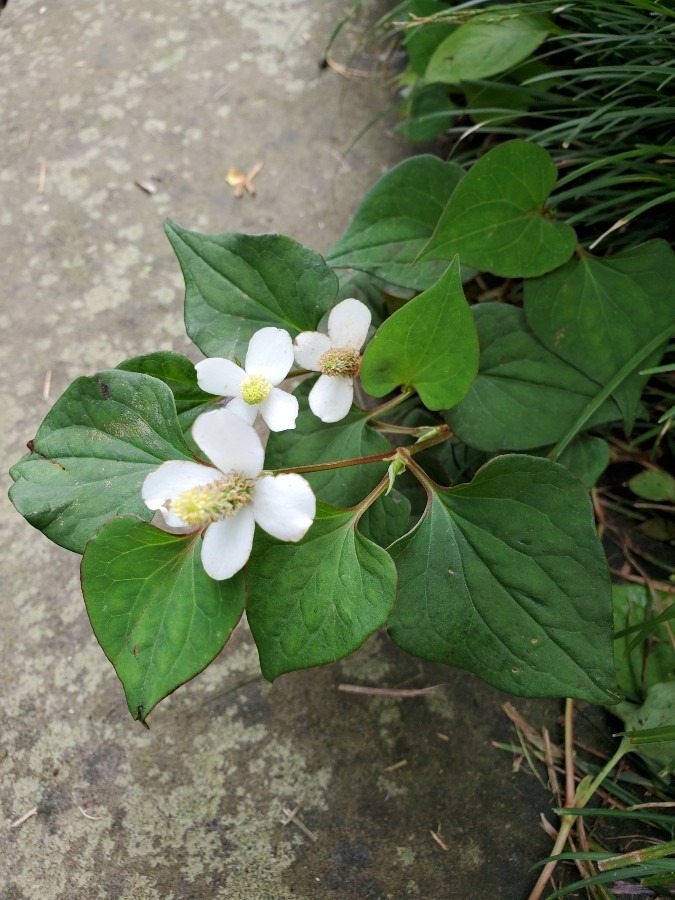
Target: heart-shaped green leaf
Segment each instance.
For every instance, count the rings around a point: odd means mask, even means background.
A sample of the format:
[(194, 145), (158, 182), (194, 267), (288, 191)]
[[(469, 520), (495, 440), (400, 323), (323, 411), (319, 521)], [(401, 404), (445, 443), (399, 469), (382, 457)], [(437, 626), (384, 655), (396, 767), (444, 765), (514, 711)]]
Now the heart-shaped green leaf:
[(82, 587), (89, 617), (97, 638), (123, 685), (129, 709), (134, 718), (144, 721), (155, 705), (178, 687), (203, 670), (222, 649), (242, 614), (245, 600), (243, 575), (239, 574), (226, 581), (214, 581), (206, 575), (201, 564), (199, 535), (170, 535), (134, 517), (114, 518), (87, 544), (82, 562)]
[[(197, 382), (195, 365), (191, 360), (170, 351), (161, 351), (128, 359), (116, 367), (121, 370), (137, 372), (152, 376), (164, 382), (172, 390), (179, 422), (184, 433), (188, 432), (196, 417), (210, 408), (220, 401), (211, 394), (202, 391)], [(189, 440), (188, 434), (185, 440)]]
[(406, 304), (384, 322), (366, 348), (361, 365), (361, 380), (366, 391), (377, 398), (383, 396), (399, 386), (415, 388), (425, 406), (432, 410), (447, 409), (457, 404), (466, 394), (478, 371), (478, 343), (474, 321), (463, 292), (456, 259), (434, 286)]
[[(603, 386), (643, 347), (675, 323), (675, 305), (672, 298), (672, 287), (675, 282), (675, 253), (664, 240), (653, 240), (612, 257), (598, 259), (586, 255), (573, 260), (557, 271), (525, 283), (525, 311), (528, 323), (539, 339), (550, 349)], [(649, 376), (636, 372), (617, 387), (614, 396), (621, 409), (628, 428), (632, 426), (638, 407), (642, 390)], [(660, 350), (640, 365), (641, 370), (657, 363), (661, 355)]]
[(76, 380), (54, 404), (31, 443), (33, 451), (14, 466), (10, 473), (15, 481), (9, 494), (17, 509), (29, 522), (57, 544), (81, 553), (85, 544), (107, 520), (122, 513), (131, 513), (149, 521), (153, 515), (141, 499), (141, 488), (146, 475), (168, 459), (193, 459), (181, 431), (171, 390), (156, 378), (133, 372), (112, 370)]
[(524, 277), (540, 275), (560, 266), (568, 260), (574, 251), (576, 236), (571, 226), (551, 220), (545, 208), (545, 202), (556, 180), (556, 169), (548, 153), (538, 145), (520, 140), (513, 140), (497, 146), (477, 162), (456, 188), (423, 255), (423, 259), (451, 259), (458, 253), (462, 264), (506, 277)]
[[(464, 400), (445, 415), (447, 422), (464, 442), (477, 449), (491, 452), (505, 450), (526, 450), (549, 445), (557, 441), (576, 420), (591, 399), (599, 393), (601, 387), (544, 347), (530, 331), (521, 310), (507, 304), (487, 303), (473, 307), (480, 345), (480, 370)], [(608, 400), (585, 424), (585, 428), (620, 418), (618, 407)]]
[(596, 533), (590, 501), (581, 484), (562, 467), (544, 459), (506, 454), (489, 462), (470, 483), (451, 489), (431, 488), (427, 512), (414, 530), (390, 547), (399, 575), (398, 601), (389, 625), (393, 641), (414, 655), (473, 671), (492, 685), (519, 696), (568, 696), (600, 703), (613, 703), (616, 689), (612, 650), (611, 588), (604, 553)]
[(271, 326), (286, 329), (294, 338), (300, 331), (315, 330), (321, 318), (331, 308), (337, 292), (337, 278), (321, 256), (287, 237), (270, 234), (252, 236), (234, 233), (211, 235), (188, 231), (169, 221), (165, 230), (180, 263), (186, 285), (185, 304), (185, 321), (188, 334), (205, 355), (244, 359), (251, 336), (262, 327)]
[(435, 261), (417, 262), (417, 257), (432, 235), (449, 197), (465, 173), (462, 168), (452, 163), (446, 163), (436, 157), (423, 155), (405, 161), (380, 178), (366, 195), (345, 233), (328, 253), (327, 262), (335, 268), (353, 268), (363, 270), (391, 285), (418, 291), (424, 290), (436, 282), (444, 270), (445, 263)]
[(461, 25), (442, 41), (429, 60), (425, 75), (426, 83), (438, 82), (456, 84), (462, 81), (483, 79), (508, 70), (532, 54), (554, 28), (551, 22), (543, 16), (523, 14), (508, 18), (496, 18), (488, 12), (474, 17), (470, 22)]
[(376, 630), (384, 624), (394, 604), (396, 589), (396, 570), (387, 552), (360, 534), (355, 527), (356, 513), (320, 507), (313, 526), (299, 544), (281, 543), (263, 533), (257, 535), (247, 572), (248, 601), (247, 616), (259, 653), (263, 675), (270, 681), (286, 672), (332, 662), (354, 651)]
[[(345, 418), (335, 423), (322, 423), (308, 408), (307, 397), (315, 381), (311, 379), (302, 383), (293, 394), (299, 399), (300, 410), (294, 430), (271, 433), (267, 446), (265, 460), (266, 470), (338, 461), (385, 453), (392, 448), (389, 441), (367, 424), (367, 414), (353, 408)], [(373, 463), (366, 465), (352, 466), (303, 475), (311, 485), (317, 497), (327, 503), (347, 507), (360, 502), (377, 484), (386, 473), (387, 463)]]

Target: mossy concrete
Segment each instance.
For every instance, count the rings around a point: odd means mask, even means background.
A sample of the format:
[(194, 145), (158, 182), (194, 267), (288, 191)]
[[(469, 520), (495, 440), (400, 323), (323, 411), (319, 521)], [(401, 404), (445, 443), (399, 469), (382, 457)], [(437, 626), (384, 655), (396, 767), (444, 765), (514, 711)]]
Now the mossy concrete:
[[(548, 795), (530, 775), (512, 773), (512, 757), (490, 745), (513, 736), (499, 705), (505, 698), (470, 675), (416, 663), (379, 635), (346, 662), (284, 677), (271, 686), (260, 680), (255, 648), (243, 625), (214, 665), (152, 712), (149, 732), (130, 719), (115, 674), (92, 636), (79, 589), (78, 560), (33, 530), (2, 500), (0, 707), (0, 897), (4, 900), (227, 898), (233, 900), (524, 898), (533, 879), (526, 869), (550, 847), (537, 819), (550, 805)], [(387, 103), (379, 80), (345, 79), (317, 67), (326, 40), (351, 3), (316, 0), (86, 0), (10, 0), (0, 20), (0, 225), (3, 229), (1, 470), (19, 458), (54, 399), (79, 375), (114, 366), (127, 357), (166, 347), (199, 358), (182, 331), (182, 277), (161, 229), (165, 216), (199, 231), (280, 231), (322, 252), (337, 238), (369, 185), (409, 150), (378, 122), (345, 157), (347, 144)], [(437, 692), (412, 699), (356, 696), (336, 690), (341, 682), (380, 686), (444, 684)], [(236, 198), (225, 180), (229, 167), (248, 170), (259, 162), (256, 197)], [(341, 61), (361, 68), (366, 61), (349, 55), (364, 27), (361, 21), (341, 35)], [(301, 805), (298, 815), (317, 840), (286, 819), (283, 810)], [(546, 704), (520, 704), (538, 726)], [(15, 827), (9, 825), (35, 808), (37, 812)], [(155, 186), (150, 195), (134, 182)]]

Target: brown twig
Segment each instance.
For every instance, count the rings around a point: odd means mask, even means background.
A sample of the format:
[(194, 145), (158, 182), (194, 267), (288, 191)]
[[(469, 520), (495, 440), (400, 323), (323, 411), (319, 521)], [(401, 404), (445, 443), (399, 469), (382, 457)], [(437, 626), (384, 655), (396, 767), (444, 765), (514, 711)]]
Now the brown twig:
[(336, 687), (340, 691), (362, 695), (402, 697), (415, 697), (431, 693), (444, 686), (443, 684), (439, 684), (417, 689), (405, 689), (383, 688), (371, 687), (367, 686), (341, 683)]

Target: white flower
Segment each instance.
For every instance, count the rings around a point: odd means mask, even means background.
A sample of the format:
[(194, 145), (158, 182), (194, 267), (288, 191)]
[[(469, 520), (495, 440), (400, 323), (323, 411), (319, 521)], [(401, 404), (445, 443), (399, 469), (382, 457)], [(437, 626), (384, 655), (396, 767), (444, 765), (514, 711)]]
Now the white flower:
[(145, 478), (142, 489), (142, 499), (151, 510), (160, 510), (168, 526), (204, 528), (201, 557), (205, 572), (216, 581), (230, 578), (245, 565), (251, 552), (255, 523), (280, 540), (296, 542), (303, 537), (313, 522), (316, 510), (315, 497), (307, 481), (298, 474), (261, 475), (264, 458), (262, 443), (255, 430), (236, 414), (222, 408), (200, 415), (195, 421), (192, 432), (195, 441), (216, 467), (189, 461), (167, 460)]
[(296, 337), (294, 345), (296, 363), (304, 368), (321, 373), (308, 398), (311, 410), (318, 418), (327, 423), (339, 421), (348, 414), (353, 401), (353, 379), (358, 374), (361, 360), (360, 351), (366, 339), (371, 320), (371, 313), (363, 303), (356, 299), (345, 299), (333, 308), (328, 319), (328, 334), (317, 332), (303, 332)]
[(298, 399), (276, 387), (287, 375), (293, 364), (293, 347), (290, 335), (282, 329), (274, 327), (265, 327), (254, 334), (249, 344), (243, 369), (232, 361), (221, 358), (209, 358), (196, 364), (198, 385), (205, 391), (220, 396), (234, 397), (226, 407), (249, 424), (254, 423), (258, 410), (271, 431), (281, 431), (294, 428), (298, 412)]

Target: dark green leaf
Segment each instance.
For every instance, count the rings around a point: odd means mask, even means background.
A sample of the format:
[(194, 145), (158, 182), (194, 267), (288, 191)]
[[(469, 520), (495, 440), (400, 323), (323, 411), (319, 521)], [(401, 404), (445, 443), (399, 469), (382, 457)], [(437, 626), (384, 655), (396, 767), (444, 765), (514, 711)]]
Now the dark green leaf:
[(411, 510), (410, 500), (403, 494), (395, 489), (389, 493), (380, 495), (374, 503), (364, 513), (358, 523), (359, 530), (362, 535), (385, 549), (408, 530)]
[(252, 236), (234, 233), (211, 235), (188, 231), (167, 221), (166, 232), (180, 263), (186, 285), (185, 304), (185, 320), (188, 334), (205, 355), (244, 359), (251, 336), (262, 327), (271, 326), (286, 329), (294, 338), (300, 331), (315, 330), (321, 317), (331, 308), (337, 292), (337, 278), (319, 255), (287, 237), (270, 234)]
[[(339, 422), (326, 424), (320, 421), (308, 408), (307, 398), (315, 379), (307, 379), (293, 393), (299, 398), (300, 410), (295, 430), (271, 433), (267, 446), (265, 461), (266, 469), (275, 469), (337, 461), (388, 452), (391, 446), (387, 440), (367, 424), (366, 414), (354, 408)], [(372, 490), (385, 474), (387, 467), (385, 462), (347, 467), (305, 475), (318, 498), (327, 503), (347, 507), (358, 503)]]
[(426, 259), (451, 259), (458, 253), (462, 264), (507, 277), (523, 277), (540, 275), (565, 263), (573, 253), (576, 241), (575, 231), (566, 224), (552, 221), (545, 208), (545, 202), (557, 178), (556, 169), (548, 153), (535, 144), (515, 139), (499, 145), (479, 160), (457, 186), (422, 257)]
[[(480, 370), (465, 399), (444, 416), (461, 440), (473, 447), (484, 451), (523, 450), (546, 446), (556, 442), (575, 421), (587, 404), (601, 390), (599, 386), (543, 346), (530, 331), (521, 310), (506, 304), (488, 303), (473, 307), (480, 345)], [(612, 401), (607, 401), (586, 424), (586, 428), (620, 418), (619, 410)]]
[(207, 666), (221, 650), (242, 614), (245, 600), (243, 575), (239, 574), (226, 581), (214, 581), (205, 574), (200, 559), (201, 538), (193, 534), (182, 536), (169, 534), (133, 517), (119, 517), (107, 523), (87, 545), (82, 562), (82, 586), (89, 617), (97, 638), (123, 684), (129, 709), (134, 718), (144, 721), (156, 704)]
[(408, 141), (429, 141), (441, 134), (450, 126), (453, 117), (449, 113), (453, 108), (448, 95), (448, 89), (443, 85), (434, 84), (428, 85), (415, 86), (403, 107), (404, 120), (395, 126), (395, 132)]
[(387, 552), (358, 533), (355, 527), (356, 513), (339, 511), (320, 506), (313, 526), (299, 544), (281, 543), (261, 532), (257, 535), (247, 573), (248, 595), (247, 616), (259, 653), (263, 675), (270, 681), (286, 672), (332, 662), (345, 656), (359, 647), (367, 637), (384, 624), (394, 604), (396, 588), (396, 573), (393, 562)]
[[(184, 434), (188, 431), (197, 416), (220, 403), (214, 396), (203, 391), (198, 387), (195, 366), (190, 359), (169, 351), (161, 351), (125, 360), (117, 368), (126, 371), (131, 371), (150, 375), (164, 382), (172, 391), (180, 424)], [(190, 439), (186, 434), (186, 440)]]
[(327, 260), (332, 267), (361, 269), (390, 284), (421, 291), (435, 283), (446, 267), (442, 262), (433, 261), (419, 262), (417, 257), (432, 235), (449, 197), (464, 174), (464, 169), (452, 163), (446, 163), (435, 157), (423, 155), (405, 161), (378, 180), (365, 197), (345, 233), (328, 253)]
[(578, 478), (587, 489), (594, 487), (598, 479), (610, 462), (610, 454), (609, 445), (601, 438), (583, 434), (577, 436), (561, 455), (557, 461), (564, 466)]
[(529, 56), (544, 40), (553, 29), (552, 23), (543, 16), (522, 14), (514, 17), (498, 19), (488, 13), (476, 16), (468, 23), (462, 25), (441, 42), (431, 57), (425, 75), (426, 83), (437, 82), (456, 84), (460, 81), (482, 79), (506, 71)]
[(399, 575), (398, 601), (389, 625), (393, 640), (406, 651), (422, 657), (473, 671), (492, 685), (520, 696), (568, 696), (596, 702), (612, 703), (616, 687), (612, 655), (610, 582), (604, 554), (596, 533), (591, 505), (583, 487), (562, 467), (541, 458), (506, 455), (489, 462), (470, 483), (449, 489), (432, 489), (428, 511), (414, 530), (390, 547)]
[(376, 397), (381, 397), (398, 387), (415, 388), (425, 406), (432, 410), (447, 409), (457, 404), (466, 394), (478, 371), (478, 345), (474, 321), (462, 290), (458, 261), (454, 260), (435, 285), (405, 305), (384, 322), (366, 348), (361, 365), (361, 378), (366, 391)]
[[(612, 257), (599, 259), (584, 255), (556, 271), (525, 284), (525, 310), (529, 326), (546, 346), (603, 386), (644, 346), (675, 322), (675, 306), (672, 301), (672, 287), (675, 282), (675, 254), (664, 240), (653, 240)], [(619, 386), (614, 395), (630, 428), (637, 411), (640, 395), (648, 377), (637, 372)], [(659, 352), (641, 366), (646, 368), (657, 363)]]
[(15, 465), (10, 473), (15, 482), (10, 491), (10, 497), (20, 513), (35, 527), (56, 543), (81, 554), (85, 544), (107, 520), (122, 513), (131, 513), (148, 520), (154, 515), (141, 500), (141, 487), (145, 477), (167, 459), (193, 459), (184, 439), (177, 418), (173, 396), (169, 388), (156, 378), (137, 373), (112, 370), (76, 380), (56, 402), (40, 427), (32, 445), (34, 452)]

